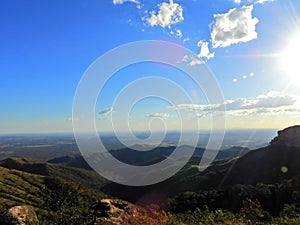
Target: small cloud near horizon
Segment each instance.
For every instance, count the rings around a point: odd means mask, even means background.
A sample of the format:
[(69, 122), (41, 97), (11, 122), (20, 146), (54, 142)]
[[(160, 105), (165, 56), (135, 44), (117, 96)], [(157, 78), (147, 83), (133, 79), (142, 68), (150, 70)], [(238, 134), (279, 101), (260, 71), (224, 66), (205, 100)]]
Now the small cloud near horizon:
[(130, 2), (134, 3), (139, 4), (139, 1), (135, 0), (113, 0), (113, 4), (115, 5), (120, 4), (122, 4), (126, 2)]
[(113, 112), (113, 108), (111, 107), (106, 109), (105, 109), (99, 112), (99, 113), (97, 114), (106, 116)]
[(180, 110), (195, 111), (197, 115), (204, 116), (209, 114), (206, 112), (219, 112), (226, 111), (226, 113), (234, 115), (249, 115), (256, 116), (264, 114), (290, 113), (299, 113), (299, 108), (300, 100), (298, 97), (290, 95), (282, 94), (279, 92), (271, 91), (266, 94), (258, 95), (255, 99), (240, 98), (232, 100), (227, 100), (221, 104), (214, 104), (210, 105), (208, 104), (204, 105), (196, 104), (180, 104), (170, 107), (176, 110)]
[(169, 114), (165, 113), (161, 113), (155, 112), (157, 113), (149, 114), (145, 117), (159, 118), (168, 118), (169, 116)]
[(67, 119), (66, 117), (66, 121), (71, 122), (75, 121), (79, 121), (79, 118), (68, 117)]

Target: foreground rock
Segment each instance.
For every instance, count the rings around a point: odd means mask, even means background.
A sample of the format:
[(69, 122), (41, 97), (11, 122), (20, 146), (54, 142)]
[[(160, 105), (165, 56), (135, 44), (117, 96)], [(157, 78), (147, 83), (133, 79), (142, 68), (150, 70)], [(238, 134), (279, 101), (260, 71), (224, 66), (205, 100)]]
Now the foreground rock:
[(36, 214), (32, 206), (17, 206), (10, 208), (8, 211), (8, 216), (7, 218), (11, 219), (12, 224), (25, 225), (29, 224), (31, 225), (35, 225), (39, 224), (39, 222)]
[(129, 217), (131, 218), (136, 216), (139, 215), (142, 209), (139, 207), (128, 202), (121, 200), (106, 199), (102, 199), (94, 204), (92, 207), (95, 211), (97, 215), (97, 217), (96, 221), (93, 225), (119, 225), (124, 223)]

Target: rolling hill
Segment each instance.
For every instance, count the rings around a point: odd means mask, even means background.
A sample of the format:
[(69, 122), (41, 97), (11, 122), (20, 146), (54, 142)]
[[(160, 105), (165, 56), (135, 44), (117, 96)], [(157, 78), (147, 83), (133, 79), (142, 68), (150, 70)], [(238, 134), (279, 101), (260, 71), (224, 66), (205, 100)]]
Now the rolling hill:
[(113, 183), (109, 183), (103, 186), (102, 190), (107, 193), (134, 202), (140, 202), (145, 200), (152, 202), (148, 196), (160, 196), (161, 199), (156, 200), (163, 202), (169, 197), (175, 196), (186, 191), (190, 191), (207, 190), (224, 188), (236, 185), (255, 185), (259, 183), (271, 184), (284, 182), (286, 180), (298, 177), (300, 174), (300, 147), (297, 143), (300, 138), (299, 126), (294, 126), (286, 129), (282, 131), (278, 132), (278, 136), (274, 138), (267, 147), (251, 151), (240, 157), (229, 158), (217, 160), (209, 167), (205, 171), (200, 172), (198, 167), (201, 157), (194, 156), (185, 167), (174, 176), (160, 183), (145, 187), (131, 187)]
[(4, 211), (13, 206), (20, 205), (31, 205), (37, 213), (41, 224), (87, 224), (94, 220), (93, 215), (90, 207), (95, 201), (107, 196), (99, 191), (99, 185), (101, 182), (97, 174), (92, 174), (93, 172), (73, 168), (69, 168), (50, 164), (30, 159), (20, 158), (9, 158), (0, 162), (0, 216), (0, 224), (3, 224), (2, 218)]
[(7, 159), (0, 161), (0, 166), (8, 169), (12, 169), (38, 175), (57, 177), (73, 182), (82, 184), (83, 187), (94, 189), (99, 191), (104, 184), (107, 181), (95, 172), (82, 169), (78, 168), (63, 166), (44, 162), (39, 160), (24, 158), (7, 158)]
[[(41, 221), (54, 221), (53, 224), (86, 224), (94, 220), (90, 207), (92, 202), (105, 196), (102, 192), (145, 206), (154, 203), (166, 208), (170, 206), (173, 212), (185, 213), (186, 210), (195, 210), (199, 208), (205, 211), (204, 204), (213, 210), (224, 209), (237, 213), (245, 203), (246, 199), (260, 209), (265, 219), (270, 217), (269, 213), (273, 216), (279, 216), (281, 212), (296, 213), (300, 210), (300, 194), (299, 190), (300, 184), (300, 126), (294, 126), (278, 132), (278, 136), (273, 139), (268, 146), (251, 151), (247, 149), (235, 148), (230, 149), (221, 157), (213, 162), (211, 166), (200, 173), (198, 166), (204, 149), (198, 149), (187, 165), (174, 176), (158, 184), (141, 187), (132, 187), (108, 182), (91, 170), (81, 169), (75, 167), (83, 167), (81, 163), (85, 163), (82, 157), (60, 157), (50, 160), (54, 163), (48, 163), (34, 159), (22, 158), (8, 158), (0, 161), (0, 208), (28, 204), (35, 208)], [(167, 155), (171, 153), (171, 149), (165, 147), (148, 153), (148, 157), (142, 156), (128, 149), (115, 150), (115, 156), (130, 163), (143, 165), (160, 160)], [(259, 199), (261, 206), (251, 200)], [(244, 155), (240, 156), (237, 152), (242, 151)], [(75, 163), (73, 168), (66, 166)], [(171, 205), (167, 204), (171, 197)]]

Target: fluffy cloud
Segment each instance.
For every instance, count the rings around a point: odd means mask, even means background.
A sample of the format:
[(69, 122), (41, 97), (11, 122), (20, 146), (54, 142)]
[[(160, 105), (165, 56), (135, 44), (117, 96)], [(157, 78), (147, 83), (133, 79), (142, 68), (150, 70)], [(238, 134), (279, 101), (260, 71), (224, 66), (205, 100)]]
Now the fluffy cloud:
[(140, 3), (136, 0), (113, 0), (113, 4), (116, 4), (114, 5), (119, 4), (124, 4), (122, 3), (127, 2)]
[(211, 38), (212, 42), (214, 48), (221, 47), (225, 47), (242, 42), (247, 42), (257, 38), (256, 25), (259, 21), (257, 18), (252, 18), (253, 5), (248, 6), (244, 6), (238, 9), (236, 8), (230, 9), (227, 13), (223, 14), (215, 14), (214, 16), (215, 20), (211, 34)]
[(285, 106), (290, 106), (295, 104), (296, 100), (295, 96), (283, 95), (278, 92), (272, 91), (264, 95), (259, 95), (254, 105), (255, 108), (259, 107), (262, 108), (275, 108)]
[(171, 107), (176, 110), (183, 110), (194, 111), (198, 115), (207, 115), (207, 112), (220, 112), (226, 110), (226, 112), (230, 114), (241, 115), (254, 115), (269, 114), (289, 112), (292, 113), (299, 112), (299, 107), (295, 104), (300, 101), (294, 96), (288, 95), (284, 95), (273, 91), (266, 94), (257, 96), (255, 99), (251, 99), (241, 98), (233, 100), (228, 100), (221, 104), (208, 105), (186, 104), (181, 104)]
[(156, 113), (146, 115), (148, 116), (146, 117), (159, 118), (168, 118), (169, 116), (169, 114), (165, 113), (160, 113), (156, 112)]
[(199, 53), (197, 56), (191, 55), (187, 55), (183, 57), (182, 61), (187, 63), (189, 66), (193, 66), (205, 63), (207, 63), (208, 60), (214, 57), (214, 53), (211, 53), (208, 46), (209, 44), (210, 43), (200, 40), (197, 45), (200, 49)]
[(173, 0), (170, 0), (170, 3), (164, 2), (158, 5), (159, 10), (158, 11), (158, 12), (153, 11), (151, 12), (151, 16), (145, 19), (151, 27), (152, 26), (160, 26), (164, 28), (169, 27), (183, 21), (184, 19), (183, 14), (183, 10), (182, 6), (177, 3), (174, 3)]
[(106, 109), (105, 109), (99, 112), (99, 113), (97, 114), (106, 116), (113, 112), (113, 108), (108, 108)]
[(215, 105), (212, 109), (216, 110), (224, 108), (222, 106), (226, 106), (226, 111), (243, 110), (260, 110), (273, 109), (283, 107), (287, 107), (292, 106), (296, 103), (297, 99), (293, 96), (287, 95), (283, 95), (278, 92), (276, 92), (272, 91), (264, 95), (260, 95), (255, 98), (257, 99), (251, 99), (241, 98), (234, 100), (230, 100), (226, 101), (223, 105)]
[(237, 4), (240, 4), (241, 2), (241, 0), (235, 0), (233, 1)]
[(210, 59), (214, 57), (214, 53), (211, 53), (208, 47), (209, 43), (201, 40), (201, 41), (198, 42), (197, 46), (200, 47), (200, 54), (199, 52), (198, 57), (204, 61), (205, 62)]
[(185, 55), (182, 60), (182, 61), (187, 63), (187, 65), (191, 66), (200, 65), (198, 64), (203, 64), (204, 62), (197, 57), (193, 55)]

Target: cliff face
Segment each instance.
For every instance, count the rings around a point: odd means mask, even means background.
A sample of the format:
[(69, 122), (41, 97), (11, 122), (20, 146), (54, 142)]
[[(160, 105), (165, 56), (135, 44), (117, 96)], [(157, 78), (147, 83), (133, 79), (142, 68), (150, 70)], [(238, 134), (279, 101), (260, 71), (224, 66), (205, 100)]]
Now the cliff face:
[(300, 175), (300, 126), (293, 126), (278, 132), (278, 136), (273, 139), (267, 147), (252, 151), (240, 158), (234, 163), (225, 180), (225, 185), (244, 184), (251, 184), (253, 185), (259, 182), (268, 184), (273, 183), (280, 182), (285, 179), (291, 179)]
[(288, 147), (300, 147), (300, 126), (298, 125), (299, 126), (295, 126), (287, 128), (281, 131), (278, 131), (278, 136), (273, 139), (270, 143), (272, 145), (284, 145)]

